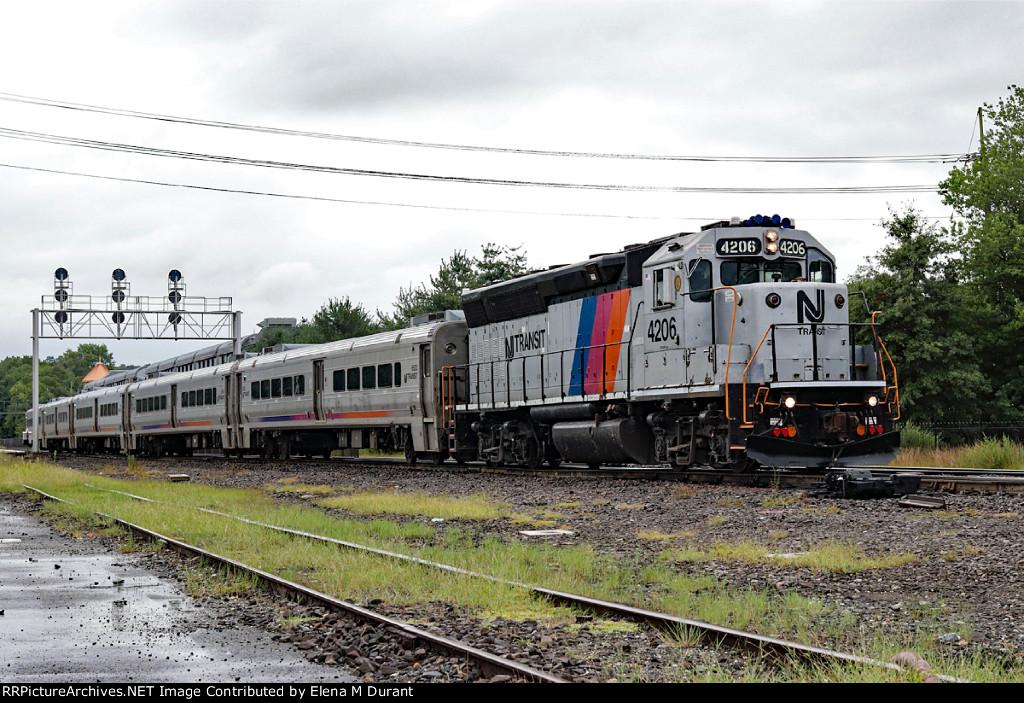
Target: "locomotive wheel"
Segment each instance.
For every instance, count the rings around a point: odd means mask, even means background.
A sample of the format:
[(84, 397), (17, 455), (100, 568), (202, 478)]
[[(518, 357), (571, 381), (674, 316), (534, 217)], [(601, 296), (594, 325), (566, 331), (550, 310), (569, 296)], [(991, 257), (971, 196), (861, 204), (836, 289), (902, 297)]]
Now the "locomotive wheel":
[(405, 460), (407, 464), (412, 465), (416, 463), (417, 457), (411, 438), (407, 438), (404, 449)]
[(534, 441), (529, 441), (527, 448), (527, 455), (524, 463), (526, 467), (532, 470), (538, 469), (544, 464), (544, 457), (540, 446)]

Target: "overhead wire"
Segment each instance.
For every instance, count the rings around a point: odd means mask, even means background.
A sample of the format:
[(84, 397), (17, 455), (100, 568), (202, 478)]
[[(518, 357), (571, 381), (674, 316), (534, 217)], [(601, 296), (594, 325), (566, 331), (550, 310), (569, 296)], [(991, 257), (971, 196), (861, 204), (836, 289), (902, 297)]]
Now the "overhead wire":
[[(351, 199), (238, 189), (104, 175), (28, 166), (4, 163), (0, 163), (0, 167), (29, 171), (121, 182), (206, 191), (280, 198), (364, 205), (447, 211), (521, 215), (663, 221), (687, 221), (710, 222), (718, 217), (630, 215), (626, 214), (540, 211), (416, 204), (412, 203)], [(809, 217), (801, 219), (819, 221), (877, 221), (877, 218), (823, 218)], [(944, 219), (944, 216), (922, 216), (926, 219)]]
[(909, 155), (825, 156), (781, 156), (675, 155), (535, 149), (527, 148), (460, 144), (350, 135), (264, 126), (122, 109), (0, 92), (0, 100), (69, 110), (89, 112), (172, 123), (301, 137), (394, 146), (479, 152), (579, 158), (667, 161), (767, 163), (948, 163), (968, 161), (978, 157), (972, 152)]
[(454, 176), (316, 165), (200, 153), (102, 141), (5, 128), (0, 128), (0, 137), (117, 152), (236, 165), (369, 177), (482, 185), (633, 192), (755, 194), (921, 193), (937, 191), (937, 186), (930, 185), (786, 187), (742, 187), (670, 186), (582, 183)]

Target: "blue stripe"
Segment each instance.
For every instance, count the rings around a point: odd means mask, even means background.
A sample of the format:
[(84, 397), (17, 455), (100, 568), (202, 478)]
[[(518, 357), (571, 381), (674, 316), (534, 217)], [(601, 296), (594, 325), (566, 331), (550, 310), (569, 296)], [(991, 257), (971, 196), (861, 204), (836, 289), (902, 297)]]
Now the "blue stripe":
[(569, 395), (583, 395), (583, 372), (586, 367), (590, 350), (581, 349), (590, 345), (597, 308), (597, 297), (593, 296), (582, 300), (575, 350), (570, 378)]

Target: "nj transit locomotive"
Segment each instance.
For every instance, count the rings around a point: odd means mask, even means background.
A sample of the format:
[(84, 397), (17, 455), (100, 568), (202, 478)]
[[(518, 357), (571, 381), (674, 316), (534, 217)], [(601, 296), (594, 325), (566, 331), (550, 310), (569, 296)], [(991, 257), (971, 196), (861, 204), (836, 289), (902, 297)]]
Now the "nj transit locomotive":
[(210, 448), (284, 458), (294, 454), (327, 455), (334, 449), (361, 447), (401, 450), (409, 460), (483, 460), (492, 465), (535, 467), (562, 462), (744, 468), (754, 465), (821, 467), (865, 462), (888, 463), (899, 451), (897, 374), (873, 323), (850, 324), (847, 287), (835, 282), (834, 258), (817, 240), (782, 217), (722, 222), (515, 279), (463, 294), (464, 321), (449, 321), (257, 357), (188, 373), (161, 377), (52, 402), (45, 407), (39, 445), (48, 449), (112, 449), (159, 454)]

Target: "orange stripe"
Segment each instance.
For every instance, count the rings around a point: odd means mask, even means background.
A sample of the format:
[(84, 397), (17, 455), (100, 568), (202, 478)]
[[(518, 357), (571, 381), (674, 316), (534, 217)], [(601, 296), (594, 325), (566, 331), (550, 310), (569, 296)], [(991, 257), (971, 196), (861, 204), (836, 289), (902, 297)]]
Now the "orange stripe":
[(613, 392), (615, 388), (615, 382), (619, 361), (621, 357), (621, 343), (624, 333), (625, 323), (629, 309), (630, 289), (625, 289), (613, 292), (612, 303), (606, 342), (609, 346), (605, 347), (605, 392)]
[(340, 413), (336, 412), (332, 413), (332, 418), (337, 419), (350, 419), (373, 418), (389, 417), (395, 414), (391, 411), (363, 411), (359, 412), (352, 412)]

